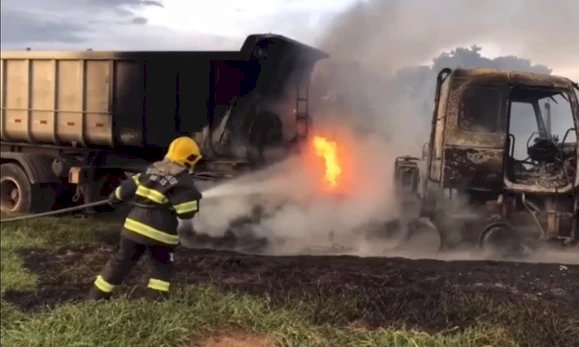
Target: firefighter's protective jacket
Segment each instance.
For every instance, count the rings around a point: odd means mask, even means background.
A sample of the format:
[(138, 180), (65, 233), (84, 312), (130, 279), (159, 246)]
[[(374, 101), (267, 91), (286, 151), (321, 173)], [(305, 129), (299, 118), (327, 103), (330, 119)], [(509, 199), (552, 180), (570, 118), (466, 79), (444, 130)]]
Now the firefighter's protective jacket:
[(144, 172), (135, 175), (123, 182), (114, 192), (114, 200), (118, 202), (132, 200), (134, 207), (126, 218), (121, 235), (137, 242), (150, 245), (162, 245), (175, 246), (180, 242), (177, 231), (178, 219), (192, 219), (199, 209), (199, 203), (202, 196), (196, 187), (192, 178), (184, 167), (167, 160), (163, 160), (150, 165)]

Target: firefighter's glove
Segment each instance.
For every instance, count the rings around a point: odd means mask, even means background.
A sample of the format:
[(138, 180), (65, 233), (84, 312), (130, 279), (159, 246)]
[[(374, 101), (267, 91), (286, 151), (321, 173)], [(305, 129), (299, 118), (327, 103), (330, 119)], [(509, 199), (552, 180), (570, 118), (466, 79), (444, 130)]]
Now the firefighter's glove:
[(123, 200), (118, 199), (116, 196), (114, 191), (109, 195), (108, 200), (110, 206), (115, 207), (123, 202), (121, 201)]

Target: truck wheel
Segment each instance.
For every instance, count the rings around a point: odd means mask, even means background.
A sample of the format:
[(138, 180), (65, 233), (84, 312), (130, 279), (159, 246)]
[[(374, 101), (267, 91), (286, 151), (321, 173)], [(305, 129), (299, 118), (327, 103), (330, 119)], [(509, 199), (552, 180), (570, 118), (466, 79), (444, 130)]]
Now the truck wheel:
[(8, 214), (21, 213), (30, 213), (41, 212), (49, 210), (53, 207), (55, 200), (55, 190), (51, 185), (31, 184), (25, 172), (17, 164), (11, 163), (7, 163), (0, 166), (1, 176), (0, 181), (1, 211)]
[(400, 238), (396, 247), (396, 249), (403, 250), (414, 250), (418, 249), (429, 252), (438, 252), (446, 250), (445, 236), (433, 222), (428, 218), (422, 217), (420, 218), (413, 218), (407, 221), (403, 233)]
[(478, 245), (480, 249), (486, 249), (503, 258), (518, 257), (522, 256), (524, 254), (523, 250), (524, 250), (521, 237), (507, 220), (497, 219), (499, 220), (492, 221), (485, 225), (479, 235)]

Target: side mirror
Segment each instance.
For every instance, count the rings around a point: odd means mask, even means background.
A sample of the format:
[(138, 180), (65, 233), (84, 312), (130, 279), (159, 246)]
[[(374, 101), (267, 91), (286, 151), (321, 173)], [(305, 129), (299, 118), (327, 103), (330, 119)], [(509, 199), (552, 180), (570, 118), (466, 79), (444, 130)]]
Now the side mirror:
[(427, 143), (425, 143), (422, 148), (422, 160), (426, 160), (428, 158), (429, 152), (429, 144)]

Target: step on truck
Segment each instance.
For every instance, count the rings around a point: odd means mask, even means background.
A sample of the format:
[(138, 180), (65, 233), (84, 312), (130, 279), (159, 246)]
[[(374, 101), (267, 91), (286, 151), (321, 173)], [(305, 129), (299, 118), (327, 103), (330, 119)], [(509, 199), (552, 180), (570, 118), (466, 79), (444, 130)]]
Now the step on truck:
[(262, 166), (279, 159), (297, 147), (307, 135), (310, 119), (308, 104), (310, 76), (316, 61), (329, 57), (325, 52), (280, 35), (249, 35), (239, 51), (74, 51), (70, 52), (22, 51), (1, 51), (1, 93), (1, 208), (3, 213), (24, 213), (48, 211), (59, 206), (97, 201), (108, 194), (128, 173), (143, 169), (147, 164), (162, 158), (171, 140), (180, 135), (191, 136), (200, 144), (204, 157), (195, 174), (196, 178), (210, 180), (225, 179)]

